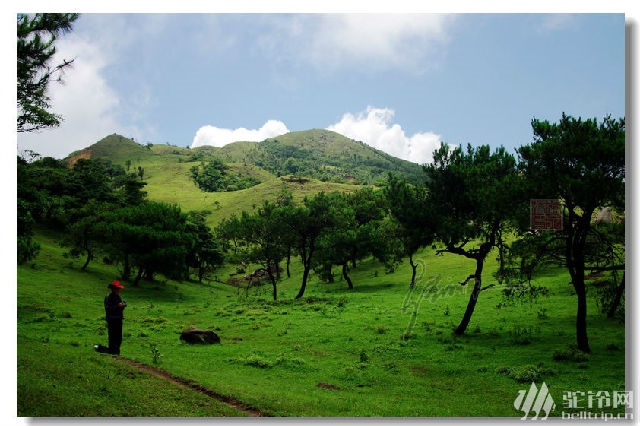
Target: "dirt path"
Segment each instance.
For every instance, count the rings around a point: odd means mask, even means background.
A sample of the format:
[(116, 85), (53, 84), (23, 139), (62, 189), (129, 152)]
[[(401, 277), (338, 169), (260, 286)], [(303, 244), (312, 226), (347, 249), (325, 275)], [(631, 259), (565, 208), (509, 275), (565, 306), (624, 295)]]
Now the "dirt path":
[(190, 380), (177, 377), (166, 371), (156, 367), (151, 366), (131, 360), (117, 357), (113, 357), (114, 360), (128, 364), (148, 373), (179, 386), (185, 387), (201, 393), (226, 404), (251, 417), (264, 417), (266, 415), (258, 410), (250, 407), (234, 398), (225, 396), (203, 387)]

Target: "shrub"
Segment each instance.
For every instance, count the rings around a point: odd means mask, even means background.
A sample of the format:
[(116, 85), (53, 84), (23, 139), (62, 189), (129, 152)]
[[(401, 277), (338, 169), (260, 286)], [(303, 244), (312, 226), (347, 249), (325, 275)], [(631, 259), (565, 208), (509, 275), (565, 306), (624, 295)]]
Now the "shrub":
[(157, 347), (157, 344), (153, 343), (148, 346), (150, 346), (150, 350), (152, 357), (152, 361), (154, 365), (156, 365), (160, 363), (160, 359), (163, 355), (160, 352)]
[(245, 356), (233, 359), (229, 359), (228, 362), (241, 364), (255, 367), (265, 369), (273, 367), (273, 363), (269, 360), (265, 359), (260, 355), (255, 352)]
[(537, 302), (540, 297), (548, 297), (550, 293), (549, 289), (543, 286), (537, 286), (525, 283), (518, 283), (514, 285), (509, 285), (503, 289), (501, 306), (516, 305), (524, 303), (532, 304)]
[(292, 357), (290, 354), (284, 353), (277, 356), (276, 361), (276, 365), (284, 367), (291, 369), (300, 369), (306, 367), (306, 362), (304, 359), (296, 357)]
[(589, 360), (588, 355), (584, 352), (583, 352), (572, 346), (567, 350), (558, 350), (554, 351), (553, 355), (553, 359), (557, 361), (566, 361), (581, 362), (585, 362)]
[(265, 369), (273, 367), (273, 363), (270, 361), (263, 358), (259, 355), (255, 353), (252, 353), (242, 360), (241, 361), (243, 364), (259, 368)]
[(509, 332), (512, 338), (512, 342), (517, 345), (526, 345), (530, 344), (533, 340), (533, 336), (538, 330), (531, 327), (522, 327), (517, 325)]
[(541, 377), (545, 375), (554, 375), (555, 373), (552, 369), (544, 368), (544, 365), (541, 363), (537, 365), (530, 364), (518, 367), (499, 367), (494, 371), (498, 374), (507, 375), (519, 383), (526, 383), (540, 380)]
[(508, 367), (500, 366), (502, 367), (497, 367), (495, 371), (497, 375), (498, 374), (505, 375), (509, 375), (510, 370)]
[(535, 381), (539, 380), (540, 376), (540, 372), (536, 366), (530, 365), (526, 365), (524, 366), (511, 368), (509, 372), (509, 376), (519, 383), (526, 383)]

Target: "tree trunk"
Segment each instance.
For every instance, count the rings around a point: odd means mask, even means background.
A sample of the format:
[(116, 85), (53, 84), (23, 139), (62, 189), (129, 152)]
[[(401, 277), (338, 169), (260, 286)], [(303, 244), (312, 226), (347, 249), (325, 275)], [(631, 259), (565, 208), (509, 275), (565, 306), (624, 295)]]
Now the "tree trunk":
[(93, 254), (91, 250), (86, 248), (85, 249), (85, 250), (87, 254), (85, 262), (81, 268), (82, 271), (85, 271), (93, 257)]
[(290, 269), (291, 257), (291, 249), (290, 246), (287, 252), (286, 269), (288, 279), (289, 278), (291, 277)]
[(130, 265), (128, 253), (124, 253), (123, 266), (123, 270), (122, 279), (124, 280), (128, 280), (131, 274), (131, 265)]
[(610, 307), (607, 313), (607, 317), (610, 318), (614, 317), (616, 311), (619, 305), (620, 305), (621, 299), (625, 289), (625, 273), (623, 273), (622, 282), (616, 288), (614, 298)]
[[(271, 270), (271, 268), (268, 264), (267, 271), (268, 275), (273, 287), (273, 300), (276, 301), (277, 299), (277, 281), (273, 274)], [(280, 268), (276, 265), (277, 271)]]
[(415, 280), (417, 272), (417, 264), (414, 263), (412, 254), (409, 255), (409, 260), (412, 270), (412, 274), (410, 286), (410, 289), (413, 289), (415, 286)]
[(460, 335), (464, 334), (467, 328), (470, 321), (476, 305), (478, 297), (480, 293), (481, 289), (481, 282), (480, 275), (476, 273), (474, 281), (475, 281), (474, 287), (472, 292), (466, 309), (463, 318), (458, 326), (455, 330), (455, 335)]
[(143, 274), (144, 270), (145, 269), (141, 266), (139, 269), (135, 279), (132, 285), (134, 287), (136, 287), (138, 284)]
[(503, 232), (499, 231), (497, 236), (498, 244), (497, 242), (498, 254), (499, 266), (497, 275), (499, 284), (503, 284), (502, 283), (505, 277), (506, 269), (506, 246), (502, 239), (502, 233)]
[(296, 299), (297, 299), (301, 298), (304, 294), (306, 287), (308, 276), (310, 271), (310, 267), (308, 267), (305, 263), (301, 287), (298, 293), (295, 298)]
[(312, 257), (314, 250), (315, 245), (315, 241), (311, 240), (308, 248), (302, 250), (301, 256), (303, 261), (304, 269), (301, 288), (295, 298), (295, 299), (299, 299), (303, 296), (305, 291), (308, 278), (312, 265)]
[(349, 276), (348, 275), (348, 266), (347, 262), (344, 262), (342, 266), (342, 273), (344, 278), (348, 285), (349, 289), (354, 289), (353, 284)]
[(332, 265), (329, 263), (324, 265), (323, 270), (324, 268), (323, 274), (323, 278), (326, 279), (328, 283), (334, 283), (334, 279), (332, 271)]
[(578, 349), (589, 354), (591, 352), (588, 341), (587, 328), (587, 310), (586, 289), (584, 283), (584, 278), (578, 282), (573, 284), (578, 300), (578, 304), (576, 320), (576, 333)]
[(582, 217), (576, 217), (574, 212), (574, 221), (570, 213), (570, 224), (576, 222), (575, 227), (569, 227), (566, 250), (567, 256), (567, 265), (578, 301), (576, 317), (576, 342), (579, 350), (587, 353), (591, 352), (588, 341), (587, 326), (587, 306), (586, 291), (584, 279), (585, 268), (584, 251), (586, 237), (589, 230), (589, 223), (590, 214), (584, 213)]
[(481, 280), (485, 257), (488, 253), (491, 247), (488, 243), (486, 246), (482, 247), (476, 258), (476, 270), (473, 276), (474, 278), (474, 286), (466, 309), (463, 317), (455, 332), (456, 335), (461, 335), (465, 333), (476, 305), (478, 297), (482, 288), (482, 280)]

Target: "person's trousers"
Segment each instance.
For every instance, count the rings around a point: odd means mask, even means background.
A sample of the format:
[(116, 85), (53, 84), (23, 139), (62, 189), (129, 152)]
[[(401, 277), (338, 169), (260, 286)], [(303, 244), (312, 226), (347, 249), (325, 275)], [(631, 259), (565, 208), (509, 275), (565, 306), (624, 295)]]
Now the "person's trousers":
[(123, 319), (110, 319), (107, 321), (108, 327), (108, 341), (109, 353), (119, 355), (120, 353), (120, 348), (122, 341), (122, 329)]

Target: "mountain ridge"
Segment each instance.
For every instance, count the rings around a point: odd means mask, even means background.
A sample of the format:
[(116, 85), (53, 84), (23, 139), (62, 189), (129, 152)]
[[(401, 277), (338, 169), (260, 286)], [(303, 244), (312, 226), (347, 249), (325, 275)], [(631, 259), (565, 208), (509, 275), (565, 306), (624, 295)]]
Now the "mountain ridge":
[(71, 165), (80, 158), (104, 159), (116, 163), (134, 163), (148, 161), (154, 156), (176, 157), (179, 162), (201, 162), (213, 157), (217, 157), (228, 163), (254, 164), (278, 177), (285, 175), (313, 178), (325, 182), (350, 183), (364, 185), (378, 184), (385, 180), (389, 172), (414, 183), (422, 179), (422, 166), (393, 156), (370, 146), (363, 142), (350, 139), (333, 131), (322, 129), (312, 129), (301, 131), (296, 131), (258, 142), (238, 141), (227, 144), (221, 147), (208, 146), (194, 147), (179, 147), (167, 144), (152, 144), (142, 145), (129, 138), (114, 133), (81, 150), (72, 153), (64, 160)]
[[(221, 147), (206, 146), (194, 148), (180, 147), (168, 144), (150, 144), (142, 145), (129, 138), (116, 134), (112, 134), (85, 148), (69, 155), (65, 160), (70, 167), (81, 158), (105, 160), (122, 167), (129, 173), (135, 173), (146, 182), (145, 190), (149, 200), (179, 205), (183, 211), (208, 212), (206, 223), (213, 228), (222, 220), (245, 211), (252, 211), (266, 200), (274, 200), (286, 191), (292, 194), (295, 203), (321, 192), (353, 192), (365, 186), (378, 186), (384, 184), (390, 172), (409, 181), (423, 179), (422, 167), (378, 151), (361, 142), (353, 141), (334, 132), (317, 130), (296, 132), (259, 142), (238, 141)], [(222, 160), (228, 167), (228, 172), (239, 177), (251, 177), (261, 182), (249, 188), (214, 192), (204, 192), (193, 180), (193, 168), (201, 168), (215, 158)]]

